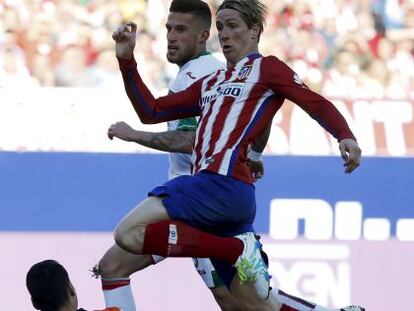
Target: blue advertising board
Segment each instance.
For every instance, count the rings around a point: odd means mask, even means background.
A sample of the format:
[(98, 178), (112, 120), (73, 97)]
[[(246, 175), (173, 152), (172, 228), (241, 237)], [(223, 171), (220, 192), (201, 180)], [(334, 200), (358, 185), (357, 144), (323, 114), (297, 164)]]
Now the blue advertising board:
[[(1, 152), (0, 157), (0, 231), (112, 231), (119, 220), (155, 186), (166, 180), (168, 163), (166, 155), (152, 154), (52, 153), (27, 153)], [(342, 160), (337, 157), (268, 156), (263, 158), (265, 163), (265, 177), (256, 184), (257, 204), (256, 231), (264, 233), (269, 233), (271, 201), (275, 199), (293, 199), (322, 200), (333, 208), (337, 202), (359, 202), (362, 207), (362, 218), (384, 218), (389, 220), (391, 236), (396, 234), (396, 224), (399, 219), (414, 218), (414, 196), (411, 189), (414, 184), (414, 158), (364, 158), (361, 167), (349, 176), (343, 173)], [(303, 221), (298, 228), (303, 233)]]

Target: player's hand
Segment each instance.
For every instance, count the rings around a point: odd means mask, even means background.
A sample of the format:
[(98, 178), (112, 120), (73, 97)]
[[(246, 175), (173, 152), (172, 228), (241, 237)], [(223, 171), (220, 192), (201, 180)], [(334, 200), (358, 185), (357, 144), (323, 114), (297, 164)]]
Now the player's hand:
[(350, 173), (356, 169), (360, 164), (361, 158), (361, 150), (358, 144), (355, 140), (351, 139), (344, 139), (340, 141), (339, 146), (340, 152), (342, 157), (344, 161), (345, 173)]
[(133, 128), (132, 128), (126, 123), (121, 121), (113, 124), (109, 127), (107, 135), (108, 135), (108, 138), (112, 140), (115, 137), (125, 141), (132, 141), (132, 137), (134, 132), (135, 132)]
[(123, 59), (131, 59), (135, 46), (136, 42), (136, 38), (137, 26), (134, 22), (129, 22), (118, 27), (116, 31), (113, 32), (112, 37), (116, 44), (115, 48), (116, 52), (116, 56)]
[(264, 167), (262, 159), (257, 161), (249, 160), (249, 164), (251, 172), (253, 176), (255, 182), (262, 178), (264, 175)]

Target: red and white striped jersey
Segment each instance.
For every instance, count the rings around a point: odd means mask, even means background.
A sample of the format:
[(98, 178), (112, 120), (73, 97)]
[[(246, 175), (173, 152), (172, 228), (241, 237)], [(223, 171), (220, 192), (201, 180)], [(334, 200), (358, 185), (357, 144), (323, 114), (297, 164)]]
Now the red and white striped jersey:
[(253, 179), (248, 166), (247, 153), (248, 146), (267, 126), (286, 98), (297, 104), (338, 140), (349, 138), (355, 139), (345, 120), (331, 102), (309, 89), (287, 65), (273, 56), (264, 57), (256, 53), (247, 56), (231, 68), (220, 70), (201, 79), (184, 91), (155, 99), (141, 79), (136, 68), (136, 60), (119, 60), (126, 91), (137, 114), (143, 123), (157, 123), (196, 115), (200, 116), (197, 128), (192, 157), (193, 173), (206, 170), (233, 177), (252, 184)]

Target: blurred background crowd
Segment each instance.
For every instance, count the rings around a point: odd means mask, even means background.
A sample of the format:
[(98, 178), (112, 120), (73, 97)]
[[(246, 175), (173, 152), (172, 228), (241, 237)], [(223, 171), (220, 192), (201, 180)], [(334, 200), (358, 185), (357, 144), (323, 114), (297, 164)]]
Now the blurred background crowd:
[[(118, 25), (127, 20), (134, 20), (139, 26), (136, 53), (140, 70), (151, 89), (161, 94), (166, 92), (169, 82), (174, 76), (176, 68), (165, 60), (166, 45), (164, 25), (171, 0), (0, 0), (0, 87), (56, 86), (61, 87), (117, 87), (122, 85), (113, 50), (114, 46), (111, 35)], [(414, 0), (263, 0), (269, 8), (267, 26), (260, 42), (260, 52), (265, 55), (275, 55), (289, 64), (309, 86), (329, 97), (343, 97), (357, 99), (372, 98), (407, 99), (414, 100)], [(219, 54), (220, 50), (214, 23), (208, 49)], [(221, 0), (208, 0), (214, 15)]]

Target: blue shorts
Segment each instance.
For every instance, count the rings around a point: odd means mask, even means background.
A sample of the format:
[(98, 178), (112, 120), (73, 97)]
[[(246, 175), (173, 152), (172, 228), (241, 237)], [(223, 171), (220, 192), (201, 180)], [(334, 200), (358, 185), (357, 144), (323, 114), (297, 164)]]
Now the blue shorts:
[(207, 171), (203, 171), (193, 176), (179, 176), (153, 189), (148, 195), (155, 196), (163, 198), (164, 205), (171, 219), (184, 221), (188, 224), (201, 230), (221, 236), (234, 236), (246, 232), (254, 232), (253, 223), (256, 211), (255, 194), (255, 190), (254, 186), (230, 177)]

